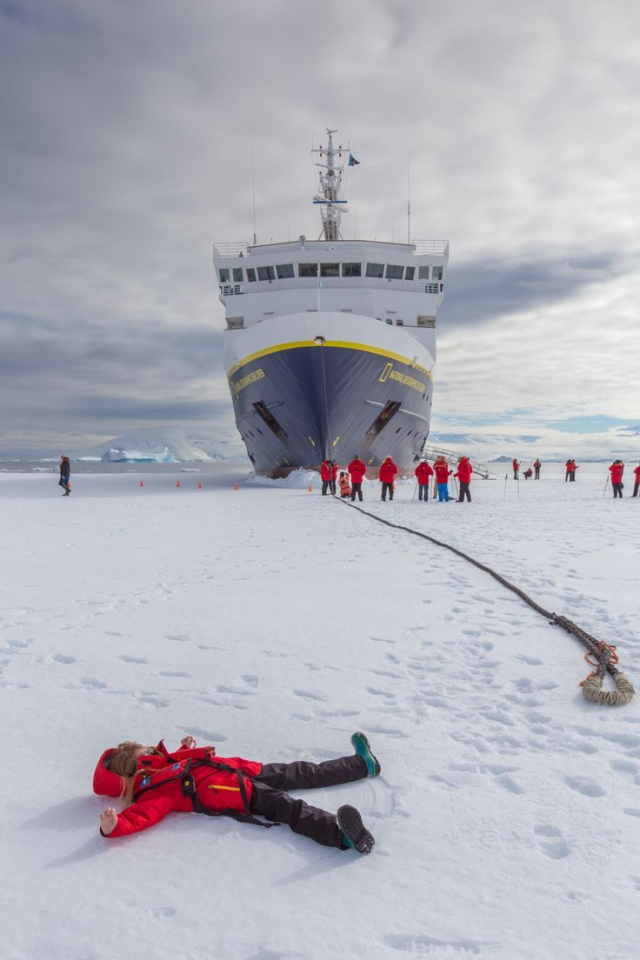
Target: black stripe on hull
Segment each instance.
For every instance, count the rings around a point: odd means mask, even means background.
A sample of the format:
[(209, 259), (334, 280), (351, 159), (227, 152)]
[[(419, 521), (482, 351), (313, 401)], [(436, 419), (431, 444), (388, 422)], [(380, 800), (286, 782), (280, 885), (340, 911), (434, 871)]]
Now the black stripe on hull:
[[(283, 477), (298, 467), (316, 469), (327, 455), (344, 466), (358, 453), (368, 466), (375, 467), (390, 454), (403, 472), (412, 471), (428, 435), (433, 385), (426, 373), (394, 358), (356, 349), (320, 345), (277, 350), (244, 365), (229, 380), (237, 426), (257, 473)], [(371, 432), (374, 423), (388, 402), (400, 404), (399, 409), (377, 434)]]

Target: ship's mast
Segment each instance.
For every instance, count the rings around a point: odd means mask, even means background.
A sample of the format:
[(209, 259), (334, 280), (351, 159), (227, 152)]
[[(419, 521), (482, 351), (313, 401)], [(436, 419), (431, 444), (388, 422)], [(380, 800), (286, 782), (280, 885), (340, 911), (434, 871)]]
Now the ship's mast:
[(313, 203), (320, 206), (323, 228), (319, 239), (332, 240), (341, 240), (340, 225), (341, 214), (347, 212), (346, 200), (340, 198), (340, 193), (344, 168), (343, 157), (343, 147), (334, 148), (332, 134), (338, 131), (327, 128), (328, 144), (326, 148), (321, 146), (311, 152), (319, 155), (319, 161), (315, 163), (320, 170), (319, 175), (320, 193), (314, 197)]

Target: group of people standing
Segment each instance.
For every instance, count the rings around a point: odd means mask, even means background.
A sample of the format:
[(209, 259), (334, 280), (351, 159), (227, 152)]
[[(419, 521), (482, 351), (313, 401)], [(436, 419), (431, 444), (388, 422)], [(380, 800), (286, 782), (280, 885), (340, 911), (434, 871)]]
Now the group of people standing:
[[(458, 502), (471, 501), (470, 486), (473, 470), (470, 458), (461, 455), (454, 472), (444, 455), (439, 455), (431, 466), (427, 460), (421, 460), (414, 472), (417, 480), (419, 501), (428, 502), (431, 478), (435, 478), (433, 497), (437, 494), (439, 502), (450, 502), (449, 479), (453, 476), (459, 484)], [(337, 462), (333, 460), (324, 460), (321, 466), (322, 495), (335, 494), (338, 486), (341, 499), (363, 500), (362, 484), (367, 474), (367, 467), (357, 454), (345, 470), (341, 470)], [(398, 467), (389, 455), (380, 465), (377, 478), (381, 484), (381, 501), (393, 500)], [(608, 467), (614, 498), (622, 497), (624, 464), (621, 460), (616, 460)], [(565, 464), (565, 482), (575, 482), (578, 466), (575, 459), (568, 459)], [(536, 480), (540, 479), (541, 461), (537, 458), (523, 474), (526, 479), (534, 475)], [(635, 479), (632, 497), (638, 497), (640, 490), (640, 463), (634, 470)], [(512, 463), (514, 480), (519, 480), (520, 463), (515, 457)]]
[[(470, 484), (473, 471), (469, 458), (465, 456), (459, 458), (456, 471), (451, 470), (444, 455), (436, 457), (433, 467), (425, 460), (421, 461), (414, 471), (417, 479), (419, 500), (428, 503), (430, 481), (435, 475), (435, 489), (440, 503), (450, 501), (449, 488), (449, 478), (453, 475), (459, 482), (459, 491), (458, 502), (471, 501)], [(363, 500), (362, 485), (367, 473), (366, 465), (357, 454), (345, 470), (340, 470), (338, 462), (328, 459), (323, 461), (320, 470), (322, 485), (322, 495), (335, 494), (338, 486), (341, 499)], [(393, 500), (398, 467), (391, 456), (387, 456), (378, 469), (378, 479), (381, 484), (381, 501)]]

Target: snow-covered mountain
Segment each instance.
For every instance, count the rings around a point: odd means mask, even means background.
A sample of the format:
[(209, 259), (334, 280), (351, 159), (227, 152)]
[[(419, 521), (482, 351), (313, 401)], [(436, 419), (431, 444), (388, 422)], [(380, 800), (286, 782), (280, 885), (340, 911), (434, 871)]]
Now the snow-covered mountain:
[(225, 444), (218, 443), (217, 448), (215, 439), (203, 438), (199, 435), (193, 435), (182, 427), (157, 427), (155, 428), (140, 428), (118, 437), (110, 439), (94, 447), (73, 453), (73, 459), (94, 457), (110, 461), (154, 461), (158, 462), (205, 461), (228, 459), (243, 459), (241, 454), (229, 444), (230, 450), (223, 452), (218, 447)]

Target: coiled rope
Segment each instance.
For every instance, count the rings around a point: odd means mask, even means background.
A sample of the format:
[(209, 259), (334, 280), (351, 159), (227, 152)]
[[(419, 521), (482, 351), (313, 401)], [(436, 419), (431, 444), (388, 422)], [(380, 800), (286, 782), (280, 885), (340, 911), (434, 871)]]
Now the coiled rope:
[[(599, 641), (568, 618), (547, 610), (537, 603), (521, 589), (487, 566), (455, 547), (429, 535), (390, 521), (368, 512), (351, 501), (340, 500), (347, 506), (385, 525), (421, 538), (446, 549), (469, 562), (479, 569), (487, 573), (502, 585), (514, 593), (551, 624), (559, 626), (580, 641), (588, 649), (585, 658), (590, 665), (597, 667), (581, 684), (584, 697), (594, 703), (612, 706), (620, 706), (629, 703), (634, 696), (635, 690), (630, 680), (617, 668), (618, 658), (615, 646)], [(606, 672), (610, 673), (617, 690), (603, 690), (602, 686)]]

